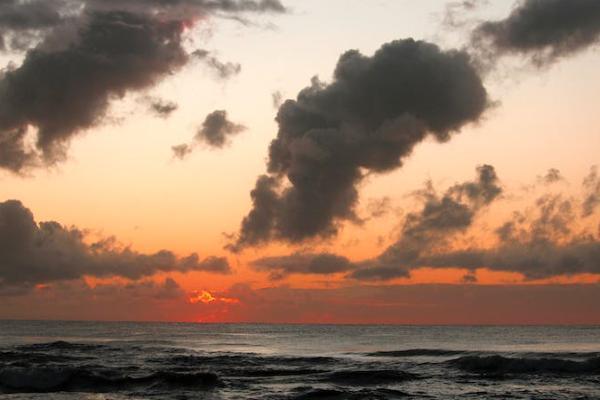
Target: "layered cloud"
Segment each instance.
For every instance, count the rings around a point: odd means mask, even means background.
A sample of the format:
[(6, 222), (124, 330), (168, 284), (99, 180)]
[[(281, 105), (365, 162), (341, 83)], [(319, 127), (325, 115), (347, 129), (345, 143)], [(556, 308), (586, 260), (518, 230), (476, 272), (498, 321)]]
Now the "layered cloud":
[(499, 197), (502, 192), (494, 167), (487, 165), (483, 165), (477, 169), (477, 178), (473, 181), (456, 184), (448, 189), (443, 195), (439, 196), (430, 184), (420, 195), (423, 200), (423, 205), (420, 211), (407, 214), (402, 225), (401, 238), (376, 259), (364, 262), (364, 266), (351, 274), (352, 278), (364, 280), (385, 280), (408, 276), (411, 267), (422, 266), (419, 262), (424, 253), (447, 246), (449, 241), (455, 234), (464, 232), (472, 226), (479, 211)]
[(576, 218), (572, 201), (556, 196), (544, 196), (536, 201), (537, 209), (532, 217), (518, 213), (513, 220), (507, 222), (497, 229), (498, 241), (495, 246), (488, 248), (479, 248), (475, 247), (463, 250), (442, 252), (425, 255), (416, 260), (396, 260), (407, 267), (418, 265), (436, 267), (456, 267), (474, 270), (479, 268), (520, 273), (528, 279), (538, 279), (581, 274), (600, 274), (600, 238), (594, 234), (574, 231), (573, 222)]
[(358, 187), (366, 173), (378, 173), (398, 169), (417, 143), (430, 136), (440, 141), (447, 141), (466, 124), (479, 121), (488, 104), (487, 93), (467, 54), (460, 51), (444, 51), (430, 43), (408, 39), (385, 44), (370, 58), (353, 49), (340, 57), (332, 83), (326, 84), (314, 77), (311, 85), (300, 92), (295, 100), (288, 100), (281, 105), (277, 117), (280, 132), (270, 146), (267, 175), (260, 176), (252, 193), (253, 208), (243, 221), (238, 239), (230, 248), (236, 250), (275, 239), (291, 242), (336, 235), (339, 222), (357, 220), (355, 209), (358, 198)]
[(268, 272), (272, 280), (281, 279), (292, 274), (305, 274), (328, 275), (343, 272), (347, 272), (356, 268), (355, 264), (345, 257), (329, 253), (297, 253), (287, 256), (271, 257), (267, 257), (255, 260), (250, 265), (258, 271)]
[(499, 21), (487, 21), (478, 26), (472, 35), (472, 41), (476, 49), (490, 59), (509, 54), (527, 57), (536, 65), (542, 66), (555, 61), (563, 57), (569, 56), (599, 43), (600, 39), (600, 3), (595, 0), (522, 0), (517, 2), (516, 6), (508, 17)]
[[(71, 139), (81, 132), (101, 122), (105, 116), (110, 103), (130, 92), (151, 88), (161, 80), (184, 66), (190, 58), (183, 45), (186, 31), (202, 20), (216, 13), (281, 12), (285, 10), (278, 0), (244, 1), (219, 0), (215, 1), (191, 0), (151, 1), (133, 0), (118, 1), (90, 0), (72, 0), (28, 1), (10, 0), (0, 5), (0, 29), (5, 49), (7, 38), (22, 42), (28, 37), (33, 37), (28, 43), (10, 44), (12, 50), (28, 49), (22, 64), (5, 70), (0, 77), (0, 167), (17, 172), (36, 166), (52, 164), (64, 159)], [(212, 57), (207, 59), (213, 68), (229, 68)], [(31, 146), (26, 138), (33, 130), (36, 142)]]
[(175, 157), (182, 159), (193, 151), (197, 144), (203, 144), (212, 148), (222, 148), (227, 145), (232, 137), (246, 130), (246, 126), (232, 122), (228, 118), (228, 113), (224, 110), (216, 110), (207, 115), (202, 125), (198, 130), (191, 144), (184, 144), (173, 146), (172, 149)]
[(164, 250), (150, 254), (141, 253), (120, 245), (112, 238), (91, 241), (86, 232), (76, 228), (68, 228), (56, 222), (36, 222), (32, 213), (19, 202), (13, 200), (0, 203), (0, 287), (9, 287), (30, 288), (38, 284), (79, 279), (86, 276), (99, 278), (118, 277), (134, 280), (148, 277), (160, 272), (183, 272), (202, 271), (223, 274), (231, 273), (231, 269), (226, 258), (211, 257), (201, 260), (197, 254), (182, 258), (176, 256), (172, 251)]
[[(530, 207), (513, 213), (510, 218), (493, 229), (492, 236), (481, 240), (473, 239), (482, 235), (472, 231), (487, 207), (502, 198), (503, 190), (493, 166), (483, 165), (477, 169), (477, 179), (453, 185), (442, 194), (438, 194), (430, 183), (422, 190), (416, 193), (421, 202), (420, 209), (406, 214), (403, 219), (398, 240), (379, 255), (371, 259), (353, 261), (339, 255), (325, 252), (299, 252), (287, 256), (267, 257), (253, 261), (251, 265), (255, 270), (269, 273), (270, 279), (282, 279), (294, 274), (313, 275), (334, 275), (352, 281), (389, 281), (399, 278), (408, 278), (414, 270), (422, 268), (451, 268), (467, 270), (466, 280), (475, 281), (479, 269), (520, 274), (526, 281), (582, 275), (600, 276), (600, 231), (595, 232), (596, 208), (590, 208), (597, 194), (598, 180), (596, 169), (592, 168), (583, 185), (583, 200), (553, 192), (539, 196)], [(555, 183), (560, 174), (554, 168), (544, 177)], [(460, 240), (469, 234), (469, 241)]]

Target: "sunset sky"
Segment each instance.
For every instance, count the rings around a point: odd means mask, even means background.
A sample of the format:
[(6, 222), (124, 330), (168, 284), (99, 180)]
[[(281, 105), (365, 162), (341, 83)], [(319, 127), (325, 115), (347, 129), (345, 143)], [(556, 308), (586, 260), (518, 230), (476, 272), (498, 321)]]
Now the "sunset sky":
[(144, 0), (8, 0), (0, 6), (0, 318), (244, 322), (464, 324), (599, 324), (600, 320), (600, 119), (598, 108), (600, 52), (600, 4), (594, 0), (411, 1), (407, 0), (264, 0), (260, 1)]

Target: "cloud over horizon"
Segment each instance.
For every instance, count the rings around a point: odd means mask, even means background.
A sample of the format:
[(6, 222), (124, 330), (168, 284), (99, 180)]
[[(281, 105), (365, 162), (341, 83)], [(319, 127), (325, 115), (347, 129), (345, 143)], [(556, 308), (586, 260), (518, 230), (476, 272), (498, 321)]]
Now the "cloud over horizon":
[(269, 272), (270, 279), (275, 280), (282, 279), (292, 274), (305, 274), (328, 275), (343, 272), (347, 272), (356, 268), (355, 264), (345, 257), (329, 253), (317, 253), (299, 252), (288, 256), (283, 256), (265, 257), (252, 261), (250, 264), (255, 270), (263, 272)]
[(86, 232), (74, 227), (66, 227), (54, 221), (36, 223), (32, 213), (20, 201), (10, 200), (0, 203), (0, 287), (29, 289), (39, 284), (78, 279), (88, 276), (100, 278), (119, 277), (134, 280), (152, 276), (160, 272), (186, 272), (200, 271), (221, 274), (230, 274), (231, 270), (227, 259), (222, 257), (208, 257), (202, 260), (195, 253), (185, 257), (178, 257), (171, 251), (163, 250), (150, 254), (141, 253), (121, 245), (113, 238), (105, 238), (92, 242)]
[(361, 280), (388, 280), (400, 277), (407, 277), (410, 273), (408, 266), (412, 266), (418, 260), (422, 257), (422, 254), (448, 245), (448, 241), (457, 233), (464, 232), (472, 226), (477, 215), (483, 208), (488, 206), (501, 195), (502, 191), (494, 166), (484, 165), (477, 168), (477, 178), (473, 181), (458, 183), (450, 187), (442, 196), (438, 195), (430, 184), (418, 194), (423, 200), (422, 210), (407, 214), (403, 222), (401, 236), (397, 242), (390, 246), (377, 258), (363, 262), (363, 267), (350, 273), (351, 278)]

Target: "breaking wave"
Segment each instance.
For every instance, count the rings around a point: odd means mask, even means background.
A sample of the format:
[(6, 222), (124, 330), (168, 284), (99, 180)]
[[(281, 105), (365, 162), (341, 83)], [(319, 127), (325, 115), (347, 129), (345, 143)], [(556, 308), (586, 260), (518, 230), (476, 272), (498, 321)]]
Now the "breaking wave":
[(473, 373), (482, 374), (498, 375), (509, 374), (600, 374), (600, 357), (594, 357), (582, 361), (560, 358), (518, 358), (506, 357), (498, 355), (490, 356), (470, 356), (462, 357), (449, 361), (450, 364), (464, 371)]
[(381, 351), (369, 353), (365, 355), (372, 357), (422, 357), (420, 356), (437, 357), (452, 356), (466, 353), (466, 351), (458, 350), (434, 349), (406, 349), (408, 350), (386, 351)]
[[(508, 398), (504, 384), (498, 380), (508, 380), (517, 398), (540, 398), (539, 393), (552, 394), (544, 398), (591, 398), (600, 380), (600, 353), (596, 352), (524, 352), (504, 353), (453, 349), (449, 346), (437, 348), (416, 347), (391, 351), (347, 352), (348, 346), (337, 352), (303, 353), (289, 346), (290, 351), (256, 352), (216, 351), (207, 346), (196, 348), (173, 345), (171, 341), (153, 337), (149, 340), (124, 341), (120, 340), (85, 343), (57, 342), (5, 346), (0, 348), (0, 395), (16, 395), (18, 399), (111, 399), (144, 398), (172, 400), (202, 398), (225, 400), (244, 398), (263, 400), (293, 399), (374, 400), (412, 398), (447, 399), (461, 393), (470, 398)], [(556, 387), (569, 387), (571, 397), (559, 396)], [(536, 381), (537, 388), (530, 388), (525, 382)], [(517, 394), (513, 385), (521, 385)]]

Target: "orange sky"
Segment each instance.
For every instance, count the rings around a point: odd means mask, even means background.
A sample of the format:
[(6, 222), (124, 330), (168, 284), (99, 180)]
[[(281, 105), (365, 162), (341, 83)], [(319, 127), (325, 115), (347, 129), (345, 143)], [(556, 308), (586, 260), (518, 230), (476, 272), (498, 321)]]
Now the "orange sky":
[[(86, 284), (57, 282), (37, 287), (33, 293), (7, 298), (0, 307), (0, 318), (135, 319), (216, 322), (222, 321), (396, 323), (600, 323), (600, 315), (592, 306), (600, 297), (600, 275), (584, 274), (527, 281), (521, 274), (478, 269), (476, 283), (464, 285), (465, 269), (415, 269), (409, 277), (382, 283), (364, 283), (347, 280), (343, 275), (292, 275), (280, 281), (270, 280), (268, 274), (251, 268), (251, 260), (302, 251), (338, 253), (356, 262), (373, 258), (398, 239), (404, 215), (421, 207), (411, 195), (430, 179), (440, 193), (456, 183), (471, 179), (478, 164), (493, 164), (505, 191), (502, 199), (481, 214), (462, 245), (493, 246), (493, 230), (515, 211), (525, 210), (538, 197), (549, 191), (581, 199), (581, 182), (593, 165), (600, 163), (600, 115), (598, 107), (600, 53), (595, 48), (538, 71), (517, 62), (486, 78), (486, 85), (496, 105), (477, 126), (468, 125), (447, 144), (428, 140), (418, 145), (402, 167), (388, 174), (370, 176), (361, 186), (359, 213), (367, 217), (370, 202), (388, 198), (386, 213), (357, 226), (346, 222), (338, 238), (295, 245), (276, 243), (234, 254), (223, 249), (252, 205), (249, 194), (258, 175), (263, 174), (268, 145), (277, 132), (271, 95), (276, 90), (291, 98), (316, 74), (328, 82), (340, 52), (354, 47), (369, 55), (384, 42), (407, 36), (433, 40), (449, 47), (460, 41), (461, 34), (444, 30), (440, 23), (440, 2), (385, 2), (290, 0), (293, 14), (265, 17), (264, 24), (273, 23), (278, 28), (246, 27), (224, 19), (205, 22), (191, 32), (189, 40), (216, 51), (220, 58), (241, 63), (242, 73), (228, 81), (215, 79), (207, 70), (191, 64), (146, 93), (177, 101), (179, 108), (168, 120), (148, 116), (139, 101), (139, 92), (112, 103), (109, 120), (72, 141), (67, 161), (47, 170), (36, 170), (23, 176), (0, 172), (0, 200), (17, 199), (33, 212), (38, 222), (51, 220), (88, 230), (91, 238), (112, 236), (141, 253), (168, 249), (182, 256), (195, 253), (228, 257), (234, 273), (225, 275), (202, 272), (157, 274), (145, 280), (146, 286), (125, 279), (85, 277)], [(227, 108), (231, 119), (248, 127), (223, 149), (200, 148), (183, 161), (172, 158), (171, 145), (188, 142), (208, 111)], [(560, 169), (564, 181), (550, 188), (536, 183), (549, 168)], [(509, 2), (493, 1), (482, 15), (498, 18), (506, 15)], [(181, 290), (163, 298), (155, 293), (168, 277), (176, 281)], [(104, 287), (128, 306), (122, 311), (95, 290)], [(598, 236), (598, 214), (582, 222), (580, 227)], [(86, 312), (80, 312), (68, 297), (86, 302)], [(2, 64), (21, 59), (15, 54), (0, 57)], [(330, 18), (341, 4), (346, 16)]]

